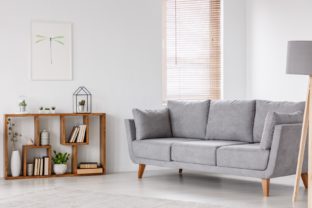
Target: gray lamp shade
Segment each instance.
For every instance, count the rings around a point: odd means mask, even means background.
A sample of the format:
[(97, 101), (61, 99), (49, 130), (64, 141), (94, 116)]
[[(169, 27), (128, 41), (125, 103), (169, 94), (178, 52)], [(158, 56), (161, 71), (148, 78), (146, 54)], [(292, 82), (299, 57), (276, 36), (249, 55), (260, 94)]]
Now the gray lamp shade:
[(312, 75), (312, 41), (289, 41), (288, 43), (287, 64), (286, 73), (289, 74), (297, 74), (308, 75)]

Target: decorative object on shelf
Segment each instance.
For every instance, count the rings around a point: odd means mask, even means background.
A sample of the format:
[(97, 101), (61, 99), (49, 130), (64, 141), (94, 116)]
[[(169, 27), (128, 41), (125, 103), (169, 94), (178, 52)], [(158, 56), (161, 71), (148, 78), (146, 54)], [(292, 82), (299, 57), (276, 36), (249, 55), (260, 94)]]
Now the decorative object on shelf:
[(79, 102), (78, 111), (81, 113), (85, 112), (85, 100), (80, 100)]
[(55, 112), (56, 114), (56, 107), (52, 106), (51, 109), (51, 111), (50, 112), (54, 114)]
[(32, 163), (28, 163), (27, 166), (27, 176), (32, 176), (33, 174), (33, 164)]
[(40, 141), (41, 145), (49, 145), (49, 132), (44, 129), (45, 130), (41, 131), (40, 137), (41, 143)]
[(32, 80), (72, 80), (72, 23), (48, 22), (41, 22), (37, 21), (32, 23), (31, 28), (31, 76)]
[(55, 173), (55, 174), (60, 175), (65, 173), (67, 169), (67, 161), (69, 160), (70, 154), (66, 153), (60, 153), (62, 152), (57, 153), (54, 149), (54, 156), (52, 158), (53, 163), (54, 161), (53, 169)]
[(85, 87), (84, 86), (80, 86), (73, 94), (73, 109), (74, 113), (91, 113), (92, 111), (92, 95), (89, 90)]
[(50, 112), (50, 108), (45, 107), (47, 108), (44, 109), (44, 113), (49, 114)]
[[(312, 203), (311, 179), (312, 169), (312, 124), (311, 126), (312, 118), (312, 108), (311, 110), (312, 97), (312, 41), (289, 41), (288, 44), (287, 60), (287, 64), (286, 73), (288, 74), (305, 75), (309, 75), (309, 80), (307, 92), (306, 102), (303, 121), (298, 159), (295, 183), (292, 201), (295, 202), (299, 187), (299, 181), (302, 174), (302, 168), (304, 160), (305, 148), (306, 144), (309, 143), (308, 152), (308, 173), (309, 177), (308, 200), (308, 207), (311, 207)], [(308, 142), (306, 141), (308, 137)]]
[(19, 105), (20, 113), (25, 113), (26, 111), (27, 104), (25, 100), (23, 100), (19, 102)]
[(7, 119), (8, 133), (8, 137), (9, 139), (12, 143), (11, 163), (11, 173), (13, 177), (19, 176), (21, 171), (21, 159), (19, 151), (17, 150), (16, 143), (18, 142), (18, 138), (22, 136), (22, 135), (15, 131), (15, 124), (10, 117)]
[(26, 142), (27, 145), (33, 145), (34, 144), (34, 140), (31, 138), (27, 140), (29, 141)]
[(40, 115), (41, 114), (44, 113), (44, 107), (40, 107), (39, 110)]

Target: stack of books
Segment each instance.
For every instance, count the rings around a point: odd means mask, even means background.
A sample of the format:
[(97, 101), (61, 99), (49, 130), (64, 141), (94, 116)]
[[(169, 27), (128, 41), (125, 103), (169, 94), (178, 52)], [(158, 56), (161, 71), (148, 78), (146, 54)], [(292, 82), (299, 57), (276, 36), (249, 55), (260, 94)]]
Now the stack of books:
[(84, 162), (79, 164), (79, 168), (77, 170), (77, 174), (98, 174), (103, 173), (103, 168), (99, 167), (98, 164), (99, 163), (93, 162)]
[(71, 143), (81, 143), (85, 141), (86, 130), (87, 126), (85, 125), (80, 125), (78, 126), (74, 126), (71, 132), (68, 142)]
[(34, 168), (33, 172), (35, 176), (45, 176), (49, 175), (49, 171), (50, 163), (49, 157), (45, 156), (47, 157), (41, 157), (43, 158), (37, 157), (34, 159)]

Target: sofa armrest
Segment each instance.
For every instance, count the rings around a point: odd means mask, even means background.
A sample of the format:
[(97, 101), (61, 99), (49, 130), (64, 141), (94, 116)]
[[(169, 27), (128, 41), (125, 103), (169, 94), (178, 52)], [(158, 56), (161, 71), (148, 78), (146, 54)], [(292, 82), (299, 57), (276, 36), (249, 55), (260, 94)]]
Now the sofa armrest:
[[(283, 176), (291, 175), (296, 173), (296, 169), (298, 157), (299, 147), (301, 135), (302, 123), (298, 124), (288, 124), (276, 125), (274, 131), (273, 138), (268, 165), (268, 167), (265, 174), (267, 178), (271, 178)], [(306, 149), (305, 157), (303, 167), (303, 172), (307, 172), (307, 147)]]
[(129, 154), (132, 161), (136, 163), (136, 158), (133, 151), (132, 144), (133, 141), (136, 140), (136, 132), (135, 123), (133, 119), (126, 119), (124, 120), (126, 129), (126, 134), (128, 146)]

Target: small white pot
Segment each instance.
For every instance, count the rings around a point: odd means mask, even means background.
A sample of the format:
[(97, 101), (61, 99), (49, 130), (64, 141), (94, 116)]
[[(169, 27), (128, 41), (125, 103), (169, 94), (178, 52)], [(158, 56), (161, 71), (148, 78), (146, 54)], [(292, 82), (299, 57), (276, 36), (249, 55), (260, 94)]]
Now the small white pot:
[(50, 113), (55, 114), (56, 112), (56, 110), (50, 110)]
[(26, 106), (20, 106), (20, 113), (25, 113), (26, 111)]
[(11, 158), (11, 173), (13, 177), (20, 176), (21, 168), (21, 159), (20, 154), (18, 150), (14, 150), (16, 151), (12, 151)]
[(82, 112), (80, 113), (84, 112), (85, 106), (83, 105), (79, 105), (78, 108), (79, 112)]
[(60, 175), (66, 173), (67, 168), (67, 164), (54, 164), (53, 166), (53, 170), (56, 175)]

